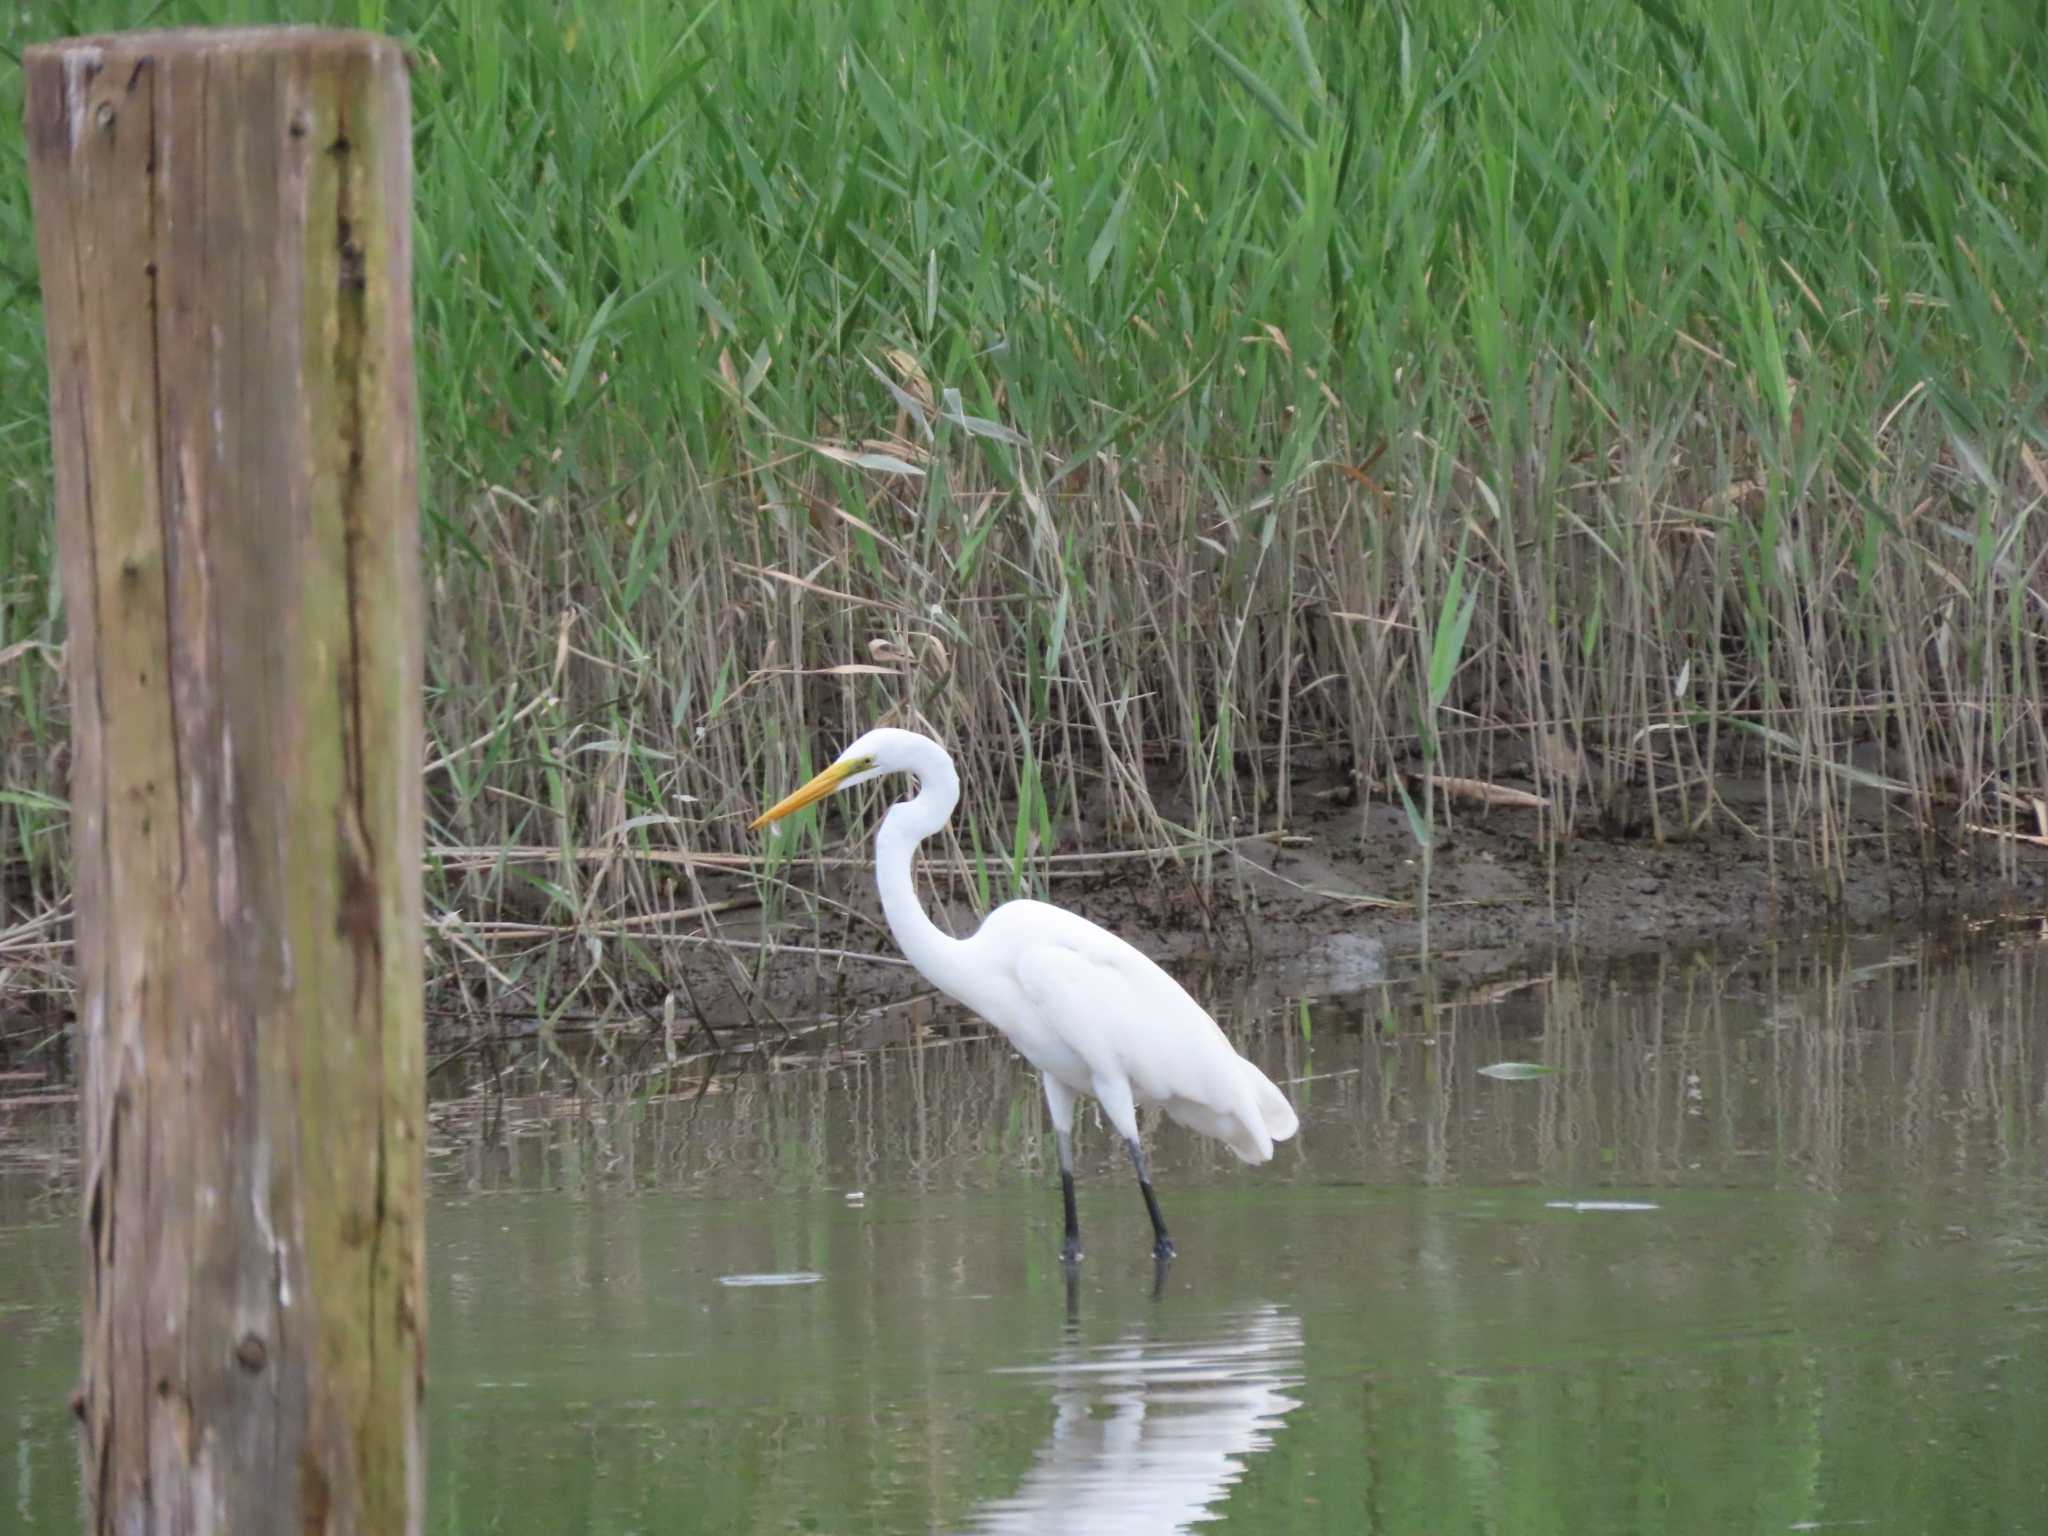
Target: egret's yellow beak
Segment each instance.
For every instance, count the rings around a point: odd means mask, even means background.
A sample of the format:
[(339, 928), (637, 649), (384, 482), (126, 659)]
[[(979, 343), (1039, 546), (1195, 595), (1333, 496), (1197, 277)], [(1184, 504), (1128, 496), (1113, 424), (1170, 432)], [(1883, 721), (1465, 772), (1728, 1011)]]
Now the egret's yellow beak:
[(824, 769), (803, 786), (761, 814), (750, 826), (750, 830), (758, 830), (828, 796), (839, 788), (842, 782), (869, 765), (861, 760), (841, 760)]

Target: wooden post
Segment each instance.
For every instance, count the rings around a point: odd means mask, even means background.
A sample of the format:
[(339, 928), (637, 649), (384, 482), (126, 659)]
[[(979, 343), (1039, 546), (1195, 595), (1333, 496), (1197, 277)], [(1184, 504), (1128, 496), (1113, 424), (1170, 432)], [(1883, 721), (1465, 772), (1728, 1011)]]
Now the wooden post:
[(27, 141), (47, 329), (62, 581), (69, 633), (79, 1023), (84, 1065), (85, 1374), (78, 1399), (89, 1529), (98, 1532), (418, 1532), (423, 1518), (423, 1383), (420, 678), (416, 417), (411, 341), (409, 97), (403, 54), (390, 40), (339, 31), (264, 29), (128, 34), (51, 43), (25, 52)]

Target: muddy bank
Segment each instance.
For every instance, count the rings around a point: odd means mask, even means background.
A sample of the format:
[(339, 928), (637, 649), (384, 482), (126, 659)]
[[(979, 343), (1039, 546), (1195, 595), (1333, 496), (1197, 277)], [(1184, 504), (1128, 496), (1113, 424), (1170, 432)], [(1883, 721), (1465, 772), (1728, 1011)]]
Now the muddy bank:
[[(1438, 835), (1431, 872), (1427, 943), (1432, 951), (1511, 951), (1568, 947), (1593, 958), (1653, 946), (1784, 936), (1821, 926), (1869, 926), (2039, 903), (2048, 884), (2048, 850), (2020, 846), (2017, 881), (2002, 878), (1990, 839), (1963, 846), (1936, 839), (1928, 860), (1900, 825), (1858, 816), (1845, 831), (1845, 855), (1832, 870), (1817, 869), (1805, 849), (1771, 841), (1725, 823), (1701, 831), (1588, 828), (1563, 841), (1540, 839), (1528, 812), (1492, 809), (1460, 813)], [(1302, 819), (1308, 841), (1257, 858), (1271, 873), (1247, 870), (1244, 889), (1254, 910), (1247, 942), (1278, 958), (1342, 932), (1368, 932), (1394, 957), (1419, 953), (1424, 939), (1419, 897), (1421, 862), (1401, 808), (1383, 805)], [(1761, 786), (1736, 786), (1724, 798), (1763, 821)], [(1376, 909), (1318, 894), (1335, 890), (1366, 892), (1402, 903)]]
[[(1823, 932), (2048, 908), (2048, 850), (2015, 843), (2016, 878), (2004, 878), (1993, 839), (1930, 839), (1931, 859), (1896, 815), (1887, 827), (1872, 805), (1850, 819), (1838, 868), (1822, 872), (1804, 850), (1744, 830), (1764, 822), (1761, 787), (1722, 783), (1731, 814), (1701, 832), (1593, 825), (1564, 840), (1545, 839), (1533, 812), (1507, 807), (1451, 807), (1434, 849), (1427, 934), (1431, 974), (1453, 982), (1483, 982), (1548, 963), (1561, 950), (1587, 965), (1652, 950), (1794, 939)], [(962, 1024), (896, 955), (865, 864), (796, 864), (785, 877), (823, 915), (805, 918), (806, 900), (790, 899), (774, 923), (752, 904), (754, 887), (741, 871), (707, 874), (700, 890), (718, 908), (712, 940), (574, 946), (575, 971), (528, 970), (509, 988), (436, 943), (429, 952), (429, 1036), (444, 1041), (532, 1035), (545, 1015), (562, 1031), (662, 1035), (688, 1049), (737, 1040), (781, 1041), (781, 1028), (849, 1020), (842, 1043), (866, 1047), (905, 1041), (922, 1028)], [(1064, 857), (1055, 864), (1050, 899), (1123, 935), (1198, 989), (1215, 990), (1220, 972), (1264, 998), (1346, 991), (1419, 973), (1424, 945), (1420, 855), (1399, 804), (1346, 805), (1303, 784), (1287, 836), (1242, 839), (1218, 854), (1206, 896), (1185, 861)], [(32, 973), (15, 960), (0, 994), (0, 1058), (62, 1033), (69, 1002), (56, 982), (61, 960)], [(965, 878), (932, 859), (920, 879), (940, 925), (964, 935), (978, 922)], [(868, 824), (843, 852), (866, 859)]]
[[(1534, 814), (1510, 808), (1454, 808), (1434, 850), (1426, 935), (1433, 969), (1465, 979), (1509, 971), (1563, 948), (1589, 964), (1651, 949), (1786, 939), (1826, 929), (1863, 928), (2039, 907), (2048, 903), (2048, 850), (2020, 845), (2016, 881), (2001, 876), (1995, 842), (1933, 839), (1930, 859), (1895, 815), (1887, 827), (1874, 808), (1852, 817), (1836, 869), (1817, 870), (1804, 849), (1770, 842), (1732, 823), (1763, 815), (1762, 787), (1736, 784), (1725, 797), (1734, 815), (1703, 831), (1589, 828), (1557, 842), (1540, 838)], [(1055, 876), (1051, 899), (1112, 928), (1185, 978), (1212, 967), (1248, 972), (1275, 987), (1334, 992), (1417, 971), (1424, 947), (1420, 855), (1399, 804), (1349, 808), (1305, 797), (1288, 836), (1233, 844), (1206, 901), (1187, 871), (1166, 861)], [(755, 1000), (773, 1009), (856, 1008), (911, 998), (927, 989), (908, 969), (841, 956), (784, 955), (754, 970)], [(834, 870), (820, 891), (853, 915), (826, 929), (785, 923), (777, 931), (791, 941), (892, 958), (868, 873)], [(957, 934), (972, 931), (975, 911), (943, 878), (929, 882), (939, 921)], [(758, 937), (761, 929), (734, 921), (726, 935)]]

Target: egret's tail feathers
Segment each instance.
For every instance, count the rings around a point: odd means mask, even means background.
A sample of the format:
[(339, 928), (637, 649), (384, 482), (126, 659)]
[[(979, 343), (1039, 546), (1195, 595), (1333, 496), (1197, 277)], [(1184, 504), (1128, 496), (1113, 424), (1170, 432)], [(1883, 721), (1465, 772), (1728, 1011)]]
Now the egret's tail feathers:
[(1269, 1160), (1272, 1153), (1272, 1139), (1265, 1134), (1262, 1124), (1250, 1115), (1250, 1105), (1221, 1108), (1195, 1100), (1172, 1098), (1161, 1103), (1170, 1118), (1200, 1135), (1222, 1141), (1243, 1161), (1256, 1164)]
[(1193, 1131), (1222, 1141), (1243, 1161), (1257, 1165), (1271, 1159), (1274, 1142), (1293, 1136), (1298, 1128), (1298, 1117), (1283, 1093), (1251, 1062), (1236, 1058), (1244, 1080), (1235, 1102), (1226, 1106), (1178, 1098), (1165, 1101), (1163, 1106), (1171, 1117)]
[(1285, 1095), (1250, 1061), (1242, 1059), (1242, 1069), (1251, 1082), (1255, 1098), (1265, 1131), (1272, 1141), (1283, 1141), (1293, 1136), (1299, 1128), (1297, 1113)]

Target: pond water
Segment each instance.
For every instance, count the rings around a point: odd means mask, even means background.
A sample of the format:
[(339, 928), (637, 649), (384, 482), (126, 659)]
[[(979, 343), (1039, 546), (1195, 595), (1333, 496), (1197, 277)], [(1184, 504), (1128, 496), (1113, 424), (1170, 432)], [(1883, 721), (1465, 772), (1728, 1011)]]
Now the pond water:
[[(1303, 1108), (1304, 1134), (1259, 1170), (1169, 1127), (1154, 1132), (1154, 1175), (1182, 1256), (1156, 1275), (1144, 1209), (1114, 1139), (1084, 1120), (1081, 1213), (1089, 1254), (1072, 1286), (1058, 1263), (1059, 1209), (1051, 1140), (1034, 1081), (999, 1043), (969, 1039), (708, 1076), (694, 1064), (664, 1079), (586, 1057), (578, 1079), (504, 1052), (470, 1052), (436, 1098), (431, 1239), (430, 1532), (1178, 1532), (1199, 1525), (1250, 1532), (2038, 1532), (2048, 1521), (2048, 942), (2038, 925), (1975, 932), (1679, 956), (1584, 973), (1566, 961), (1463, 990), (1408, 977), (1346, 995), (1301, 997), (1273, 978), (1217, 995), (1219, 1016)], [(0, 1115), (0, 1529), (75, 1529), (76, 1461), (64, 1401), (76, 1374), (76, 1252), (61, 1122)], [(1502, 1080), (1479, 1070), (1506, 1061), (1551, 1069)]]

